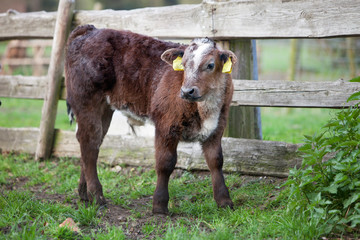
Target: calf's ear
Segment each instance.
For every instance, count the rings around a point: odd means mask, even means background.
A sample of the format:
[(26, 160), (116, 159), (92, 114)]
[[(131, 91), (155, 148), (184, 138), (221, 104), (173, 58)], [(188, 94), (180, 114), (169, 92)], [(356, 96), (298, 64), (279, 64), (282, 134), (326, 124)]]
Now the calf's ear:
[(225, 73), (229, 73), (229, 75), (232, 71), (232, 66), (237, 62), (237, 58), (235, 54), (233, 52), (226, 50), (227, 51), (222, 51), (220, 54), (221, 63), (223, 64), (222, 72)]
[(169, 65), (173, 65), (173, 61), (178, 57), (182, 57), (184, 54), (184, 50), (176, 48), (166, 50), (161, 56), (161, 59), (165, 62), (169, 64)]
[(221, 50), (220, 57), (223, 64), (227, 62), (230, 57), (232, 64), (235, 64), (237, 62), (237, 58), (235, 54), (232, 51), (226, 50), (222, 51)]

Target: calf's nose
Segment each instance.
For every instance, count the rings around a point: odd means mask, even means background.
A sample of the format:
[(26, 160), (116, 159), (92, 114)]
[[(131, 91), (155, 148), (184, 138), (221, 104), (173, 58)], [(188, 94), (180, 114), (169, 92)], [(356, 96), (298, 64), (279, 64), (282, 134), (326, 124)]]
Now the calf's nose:
[(181, 98), (186, 99), (191, 101), (195, 101), (201, 97), (199, 93), (199, 89), (195, 86), (189, 88), (183, 87), (181, 89)]

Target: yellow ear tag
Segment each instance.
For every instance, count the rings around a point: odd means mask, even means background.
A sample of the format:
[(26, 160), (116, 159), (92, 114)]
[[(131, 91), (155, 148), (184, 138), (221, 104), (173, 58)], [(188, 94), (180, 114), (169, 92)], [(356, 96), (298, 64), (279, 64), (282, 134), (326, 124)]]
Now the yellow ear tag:
[(224, 65), (222, 71), (222, 73), (231, 73), (232, 71), (232, 62), (230, 56)]
[(176, 71), (184, 71), (184, 68), (182, 64), (182, 57), (178, 56), (173, 62), (173, 69)]

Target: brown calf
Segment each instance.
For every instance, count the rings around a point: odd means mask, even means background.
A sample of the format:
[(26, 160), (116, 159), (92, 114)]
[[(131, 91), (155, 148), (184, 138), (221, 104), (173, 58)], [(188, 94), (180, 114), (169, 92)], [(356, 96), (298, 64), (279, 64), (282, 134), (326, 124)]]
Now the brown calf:
[[(98, 29), (89, 25), (77, 27), (69, 37), (66, 55), (65, 71), (66, 75), (67, 101), (71, 118), (75, 114), (78, 127), (76, 135), (81, 147), (81, 176), (78, 190), (81, 199), (87, 201), (95, 199), (98, 204), (105, 204), (102, 187), (98, 178), (96, 166), (100, 146), (109, 126), (115, 108), (140, 121), (149, 119), (155, 124), (155, 146), (157, 181), (156, 189), (153, 198), (153, 213), (167, 213), (169, 196), (168, 189), (169, 178), (177, 163), (177, 146), (180, 141), (200, 141), (212, 178), (214, 199), (220, 207), (233, 206), (222, 172), (223, 160), (221, 138), (225, 127), (233, 90), (231, 75), (222, 71), (224, 66), (229, 66), (237, 60), (233, 52), (220, 50), (213, 41), (206, 38), (193, 40), (189, 46), (166, 42), (127, 31), (119, 31), (107, 29)], [(172, 66), (175, 59), (176, 69), (181, 71), (174, 71)]]

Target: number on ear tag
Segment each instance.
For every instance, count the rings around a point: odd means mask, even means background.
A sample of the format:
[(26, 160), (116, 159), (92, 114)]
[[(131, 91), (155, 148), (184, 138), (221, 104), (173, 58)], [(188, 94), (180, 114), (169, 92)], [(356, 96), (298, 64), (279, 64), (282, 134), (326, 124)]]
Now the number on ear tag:
[(173, 69), (176, 71), (184, 71), (184, 68), (182, 64), (182, 57), (178, 56), (173, 62)]
[(232, 71), (232, 62), (230, 56), (224, 65), (222, 71), (222, 73), (229, 73), (229, 75)]

